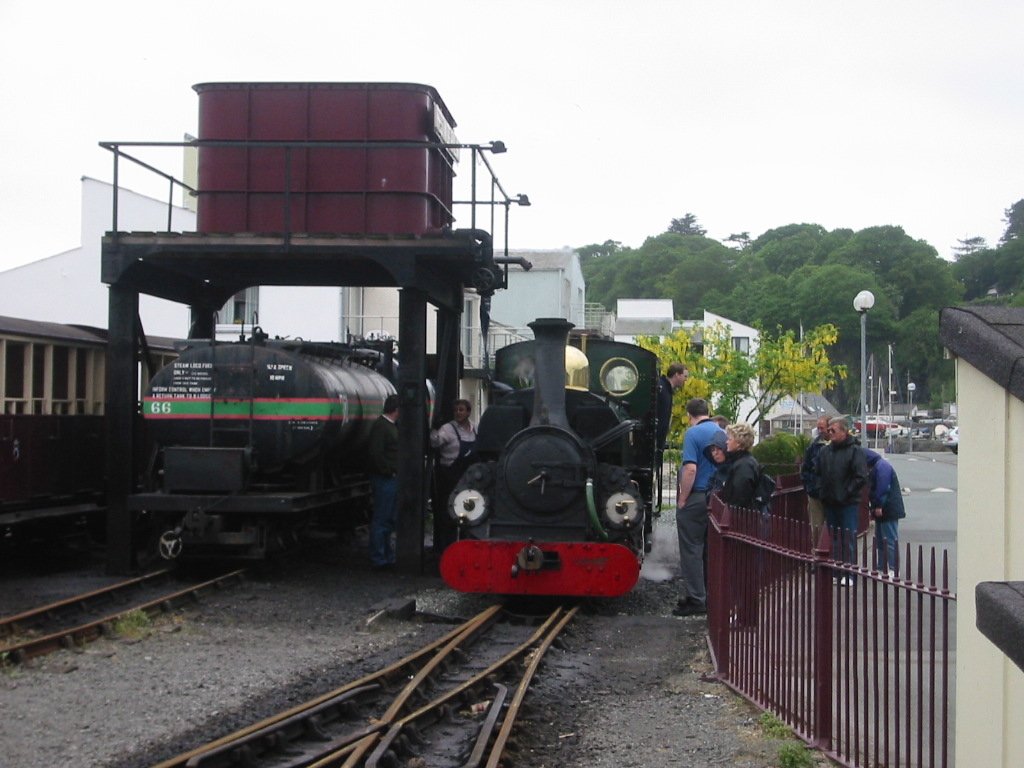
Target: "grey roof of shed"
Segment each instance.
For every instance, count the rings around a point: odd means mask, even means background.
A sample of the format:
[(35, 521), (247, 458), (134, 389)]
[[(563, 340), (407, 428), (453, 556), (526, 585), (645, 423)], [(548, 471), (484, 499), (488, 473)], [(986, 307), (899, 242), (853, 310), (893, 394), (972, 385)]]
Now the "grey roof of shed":
[(1024, 308), (998, 307), (946, 307), (940, 311), (940, 342), (951, 352), (969, 363), (1019, 399), (1024, 400)]

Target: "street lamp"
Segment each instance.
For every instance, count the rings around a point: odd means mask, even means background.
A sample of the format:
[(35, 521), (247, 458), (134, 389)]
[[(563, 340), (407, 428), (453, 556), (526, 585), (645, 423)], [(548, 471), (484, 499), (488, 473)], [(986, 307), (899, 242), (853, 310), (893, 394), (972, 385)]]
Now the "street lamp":
[(907, 388), (908, 392), (909, 416), (911, 430), (910, 428), (909, 452), (912, 453), (914, 424), (913, 413), (914, 415), (913, 402), (913, 395), (916, 388), (916, 384), (912, 382), (908, 382)]
[(867, 290), (862, 290), (855, 297), (853, 303), (855, 310), (860, 314), (861, 322), (861, 391), (860, 395), (861, 415), (861, 422), (863, 433), (862, 440), (866, 446), (867, 432), (866, 372), (866, 326), (867, 312), (873, 307), (875, 299), (874, 294)]

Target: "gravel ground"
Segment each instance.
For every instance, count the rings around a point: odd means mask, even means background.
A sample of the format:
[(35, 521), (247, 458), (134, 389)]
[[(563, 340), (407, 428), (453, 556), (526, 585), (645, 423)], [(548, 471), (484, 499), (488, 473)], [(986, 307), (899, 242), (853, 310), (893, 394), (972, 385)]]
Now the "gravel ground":
[[(435, 617), (463, 618), (476, 614), (488, 600), (452, 593), (436, 578), (370, 572), (358, 543), (322, 542), (275, 576), (254, 578), (205, 598), (200, 604), (159, 618), (137, 638), (107, 638), (0, 671), (0, 765), (13, 766), (85, 765), (118, 768), (148, 766), (191, 748), (213, 732), (226, 733), (337, 687), (451, 629)], [(532, 766), (776, 766), (779, 741), (764, 736), (757, 724), (759, 712), (712, 678), (702, 619), (670, 616), (678, 591), (673, 515), (659, 521), (655, 550), (645, 563), (640, 585), (625, 598), (588, 605), (575, 622), (565, 650), (553, 651), (542, 680), (529, 695), (530, 717), (516, 741)], [(46, 575), (1, 574), (0, 616), (108, 582), (101, 569), (93, 566)], [(417, 615), (404, 619), (381, 611), (415, 599)]]

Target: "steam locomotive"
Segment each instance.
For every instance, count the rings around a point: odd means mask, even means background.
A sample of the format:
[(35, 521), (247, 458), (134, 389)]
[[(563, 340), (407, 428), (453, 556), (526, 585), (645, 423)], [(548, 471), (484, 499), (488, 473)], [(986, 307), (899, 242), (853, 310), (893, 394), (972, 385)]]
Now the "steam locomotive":
[(149, 442), (145, 492), (129, 496), (128, 505), (160, 530), (158, 546), (161, 557), (260, 559), (289, 547), (313, 520), (352, 523), (358, 508), (369, 510), (369, 487), (361, 457), (373, 421), (381, 414), (384, 399), (392, 392), (393, 361), (387, 351), (344, 345), (272, 340), (257, 327), (249, 339), (227, 343), (206, 340), (190, 342), (177, 359), (154, 375), (142, 401)]
[(631, 344), (590, 338), (579, 348), (567, 345), (571, 322), (542, 318), (530, 324), (536, 339), (502, 348), (496, 355), (496, 380), (511, 390), (483, 411), (474, 450), (478, 461), (467, 468), (449, 498), (447, 511), (458, 525), (460, 539), (446, 549), (439, 564), (445, 583), (459, 591), (513, 595), (617, 596), (628, 592), (636, 583), (645, 551), (649, 551), (654, 480), (657, 356)]

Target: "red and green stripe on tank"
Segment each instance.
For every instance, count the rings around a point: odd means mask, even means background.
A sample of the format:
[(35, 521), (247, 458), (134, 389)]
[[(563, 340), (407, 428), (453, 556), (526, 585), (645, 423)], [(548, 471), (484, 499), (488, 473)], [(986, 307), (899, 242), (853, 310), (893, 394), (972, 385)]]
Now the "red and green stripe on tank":
[[(336, 420), (375, 419), (382, 411), (382, 401), (376, 400), (364, 403), (348, 403), (344, 405), (336, 399), (322, 398), (258, 398), (253, 400), (243, 399), (216, 399), (212, 413), (215, 419), (247, 419), (251, 416), (258, 420), (290, 420), (295, 419), (329, 421)], [(144, 402), (144, 417), (148, 419), (190, 419), (210, 417), (210, 398), (145, 397)]]

